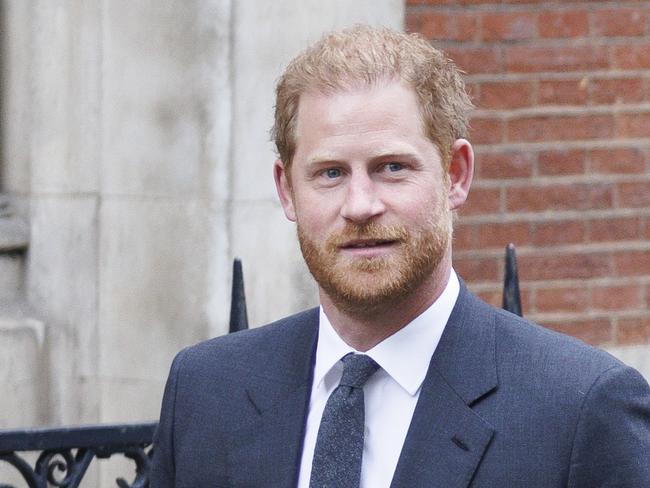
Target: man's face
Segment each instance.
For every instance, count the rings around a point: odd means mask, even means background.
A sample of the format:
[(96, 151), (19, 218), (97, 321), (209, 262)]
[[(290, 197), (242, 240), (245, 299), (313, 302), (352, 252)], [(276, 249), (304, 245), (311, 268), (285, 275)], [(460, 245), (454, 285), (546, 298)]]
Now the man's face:
[(285, 212), (290, 219), (297, 222), (300, 245), (308, 267), (323, 291), (341, 310), (360, 314), (377, 312), (426, 286), (435, 269), (450, 252), (452, 220), (448, 196), (449, 179), (443, 170), (438, 149), (424, 134), (414, 91), (398, 82), (387, 82), (379, 85), (326, 95), (314, 92), (301, 96), (296, 127), (296, 149), (289, 175), (280, 164), (276, 168), (276, 180)]

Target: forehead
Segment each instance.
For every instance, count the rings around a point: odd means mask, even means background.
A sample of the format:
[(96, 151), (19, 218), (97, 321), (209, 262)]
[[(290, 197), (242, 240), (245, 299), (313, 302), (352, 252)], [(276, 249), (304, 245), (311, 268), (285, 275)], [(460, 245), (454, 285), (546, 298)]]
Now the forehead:
[(301, 96), (298, 110), (296, 126), (296, 157), (325, 144), (329, 147), (354, 141), (358, 145), (367, 140), (376, 148), (386, 144), (407, 146), (430, 143), (425, 135), (417, 97), (413, 89), (401, 82), (395, 81), (387, 81), (382, 83), (325, 93), (317, 91), (308, 91)]

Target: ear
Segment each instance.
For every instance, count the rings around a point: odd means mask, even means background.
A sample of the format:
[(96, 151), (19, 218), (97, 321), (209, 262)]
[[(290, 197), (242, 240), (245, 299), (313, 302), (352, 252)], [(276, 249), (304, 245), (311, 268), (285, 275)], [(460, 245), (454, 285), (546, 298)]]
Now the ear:
[(450, 164), (449, 169), (449, 179), (450, 185), (448, 198), (449, 200), (450, 209), (454, 210), (462, 206), (466, 201), (470, 188), (473, 177), (474, 167), (474, 155), (472, 146), (466, 139), (459, 139), (454, 142), (452, 147)]
[(274, 179), (278, 196), (286, 217), (291, 221), (296, 221), (296, 215), (293, 200), (293, 193), (291, 187), (291, 183), (289, 180), (289, 175), (282, 161), (277, 159), (274, 164)]

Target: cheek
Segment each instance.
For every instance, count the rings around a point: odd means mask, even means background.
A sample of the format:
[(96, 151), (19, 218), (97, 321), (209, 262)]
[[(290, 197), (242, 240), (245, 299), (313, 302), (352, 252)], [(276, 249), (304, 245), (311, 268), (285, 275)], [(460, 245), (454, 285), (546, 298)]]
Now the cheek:
[(296, 201), (295, 207), (296, 211), (296, 221), (302, 232), (314, 239), (318, 239), (324, 237), (327, 233), (331, 226), (331, 220), (330, 213), (326, 207), (322, 204), (304, 201)]
[(338, 197), (334, 192), (323, 194), (313, 191), (308, 192), (303, 192), (294, 196), (294, 204), (298, 220), (302, 219), (306, 221), (327, 222), (336, 218), (339, 212)]
[(430, 214), (440, 207), (441, 204), (439, 195), (433, 192), (429, 188), (415, 187), (399, 190), (385, 200), (389, 211), (397, 215), (401, 215), (405, 218), (414, 219), (418, 219), (422, 216)]

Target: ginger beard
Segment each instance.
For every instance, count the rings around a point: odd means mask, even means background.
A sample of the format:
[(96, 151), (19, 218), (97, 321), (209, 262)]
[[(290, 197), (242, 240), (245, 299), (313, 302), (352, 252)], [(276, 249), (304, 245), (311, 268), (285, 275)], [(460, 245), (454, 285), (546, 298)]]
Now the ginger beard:
[[(381, 225), (374, 222), (363, 224), (347, 223), (345, 228), (329, 236), (323, 244), (316, 243), (303, 230), (298, 221), (298, 236), (302, 253), (308, 267), (317, 282), (339, 309), (355, 316), (365, 316), (379, 313), (399, 305), (401, 301), (415, 291), (435, 270), (447, 252), (452, 233), (452, 214), (447, 205), (448, 200), (445, 194), (435, 213), (428, 218), (422, 227), (410, 229), (403, 225)], [(343, 255), (340, 245), (355, 239), (369, 239), (395, 242), (392, 252), (376, 257), (356, 257)]]

